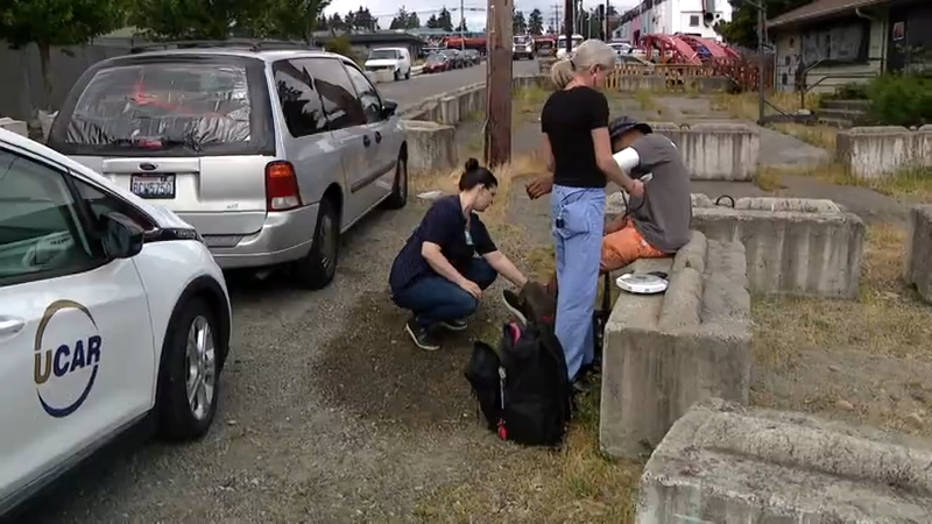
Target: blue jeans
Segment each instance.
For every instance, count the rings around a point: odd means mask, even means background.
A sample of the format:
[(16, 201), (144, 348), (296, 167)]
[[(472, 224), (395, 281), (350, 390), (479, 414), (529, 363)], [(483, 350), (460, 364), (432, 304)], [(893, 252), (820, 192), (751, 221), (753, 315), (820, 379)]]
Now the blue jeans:
[(600, 188), (576, 188), (555, 185), (552, 192), (551, 205), (555, 246), (558, 292), (555, 332), (563, 348), (567, 363), (569, 378), (574, 379), (582, 366), (591, 363), (594, 358), (594, 343), (593, 320), (598, 287), (604, 226), (605, 190)]
[[(436, 274), (418, 277), (402, 290), (394, 290), (392, 294), (393, 301), (401, 308), (412, 311), (418, 323), (427, 328), (439, 322), (450, 322), (464, 319), (475, 312), (479, 304), (477, 299), (457, 285), (443, 277)], [(497, 273), (483, 258), (473, 258), (462, 273), (464, 277), (474, 282), (483, 290), (487, 289), (497, 277)]]

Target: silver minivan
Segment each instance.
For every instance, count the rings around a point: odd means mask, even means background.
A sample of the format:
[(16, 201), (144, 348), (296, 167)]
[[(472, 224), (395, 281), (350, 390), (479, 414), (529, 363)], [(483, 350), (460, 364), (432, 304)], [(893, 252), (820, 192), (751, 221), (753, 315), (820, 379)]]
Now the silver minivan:
[(253, 44), (239, 46), (144, 50), (97, 63), (85, 72), (70, 92), (51, 129), (48, 145), (106, 176), (121, 187), (172, 210), (198, 229), (221, 268), (264, 268), (286, 264), (296, 285), (313, 289), (323, 288), (334, 278), (341, 234), (380, 203), (398, 209), (407, 203), (407, 147), (394, 102), (385, 100), (354, 62), (337, 54), (305, 49), (277, 49)]

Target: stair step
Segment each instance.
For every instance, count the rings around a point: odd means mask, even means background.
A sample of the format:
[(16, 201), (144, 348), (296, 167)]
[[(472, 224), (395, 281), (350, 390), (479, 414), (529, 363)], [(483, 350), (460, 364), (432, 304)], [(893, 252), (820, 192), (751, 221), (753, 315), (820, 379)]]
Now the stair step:
[(818, 115), (818, 119), (819, 123), (830, 126), (844, 129), (848, 129), (854, 126), (854, 121), (849, 119), (836, 117)]
[(870, 101), (866, 100), (823, 100), (821, 103), (821, 108), (828, 109), (855, 111), (867, 112), (870, 108)]

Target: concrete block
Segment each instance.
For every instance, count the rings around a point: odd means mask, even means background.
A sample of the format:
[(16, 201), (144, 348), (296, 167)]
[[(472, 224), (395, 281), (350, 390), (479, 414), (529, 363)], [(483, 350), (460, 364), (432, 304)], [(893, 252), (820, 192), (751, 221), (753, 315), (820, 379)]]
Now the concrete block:
[(737, 123), (702, 123), (691, 126), (681, 126), (667, 122), (651, 123), (656, 133), (665, 135), (677, 145), (689, 170), (691, 179), (704, 180), (751, 181), (756, 173), (760, 151), (760, 135), (757, 129), (745, 124)]
[(8, 130), (25, 137), (29, 137), (27, 122), (5, 117), (1, 117), (0, 120), (0, 128)]
[(932, 205), (921, 205), (912, 207), (909, 216), (909, 224), (903, 272), (904, 280), (910, 285), (915, 285), (921, 297), (928, 303), (932, 303), (932, 268), (929, 263), (932, 259)]
[(641, 477), (636, 524), (869, 524), (915, 524), (932, 522), (932, 450), (927, 443), (871, 428), (858, 428), (801, 414), (749, 408), (713, 399), (693, 407), (676, 423), (651, 456)]
[(429, 121), (406, 120), (402, 122), (406, 132), (406, 138), (408, 146), (408, 166), (413, 170), (436, 170), (451, 169), (457, 165), (456, 134), (455, 127), (444, 125)]
[(857, 215), (843, 211), (832, 201), (823, 199), (759, 198), (741, 198), (736, 201), (734, 208), (722, 205), (696, 206), (697, 200), (710, 199), (695, 195), (692, 227), (702, 232), (710, 239), (744, 243), (747, 259), (747, 273), (751, 290), (758, 293), (835, 298), (856, 298), (858, 294), (865, 235), (865, 224)]
[(924, 126), (917, 131), (898, 126), (878, 126), (876, 127), (857, 127), (839, 132), (836, 142), (838, 159), (854, 176), (864, 178), (881, 178), (910, 167), (925, 167), (932, 166), (932, 126)]
[(670, 285), (665, 294), (648, 296), (623, 293), (617, 300), (605, 329), (600, 415), (600, 444), (603, 451), (614, 456), (637, 456), (650, 451), (694, 402), (717, 396), (745, 404), (748, 400), (752, 356), (750, 308), (744, 248), (740, 243), (709, 240), (701, 233), (694, 230), (692, 238), (673, 258), (639, 260), (620, 272), (663, 270), (669, 274)]

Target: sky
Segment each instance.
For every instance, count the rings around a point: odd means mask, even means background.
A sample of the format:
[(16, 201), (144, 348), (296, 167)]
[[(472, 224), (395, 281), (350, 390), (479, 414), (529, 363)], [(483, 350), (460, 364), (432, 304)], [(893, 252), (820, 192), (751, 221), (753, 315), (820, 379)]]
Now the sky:
[[(400, 2), (385, 0), (332, 0), (331, 5), (324, 12), (329, 15), (336, 12), (342, 16), (351, 10), (356, 11), (361, 5), (369, 8), (370, 12), (379, 19), (379, 24), (382, 29), (387, 29), (392, 19), (399, 9)], [(417, 12), (423, 25), (432, 14), (437, 14), (444, 5), (450, 10), (453, 17), (454, 26), (459, 22), (459, 0), (449, 0), (449, 4), (441, 0), (402, 0), (404, 7), (407, 11)], [(486, 26), (486, 16), (485, 9), (487, 2), (480, 0), (462, 0), (466, 10), (466, 17), (467, 27), (471, 30), (480, 30)], [(553, 0), (515, 0), (516, 9), (524, 12), (525, 16), (535, 8), (540, 9), (544, 16), (545, 27), (553, 15)], [(637, 0), (610, 0), (611, 5), (621, 12), (636, 4)], [(594, 8), (601, 2), (597, 0), (583, 0), (583, 4), (586, 9)], [(561, 16), (563, 0), (559, 0)], [(482, 9), (474, 12), (470, 9)]]

